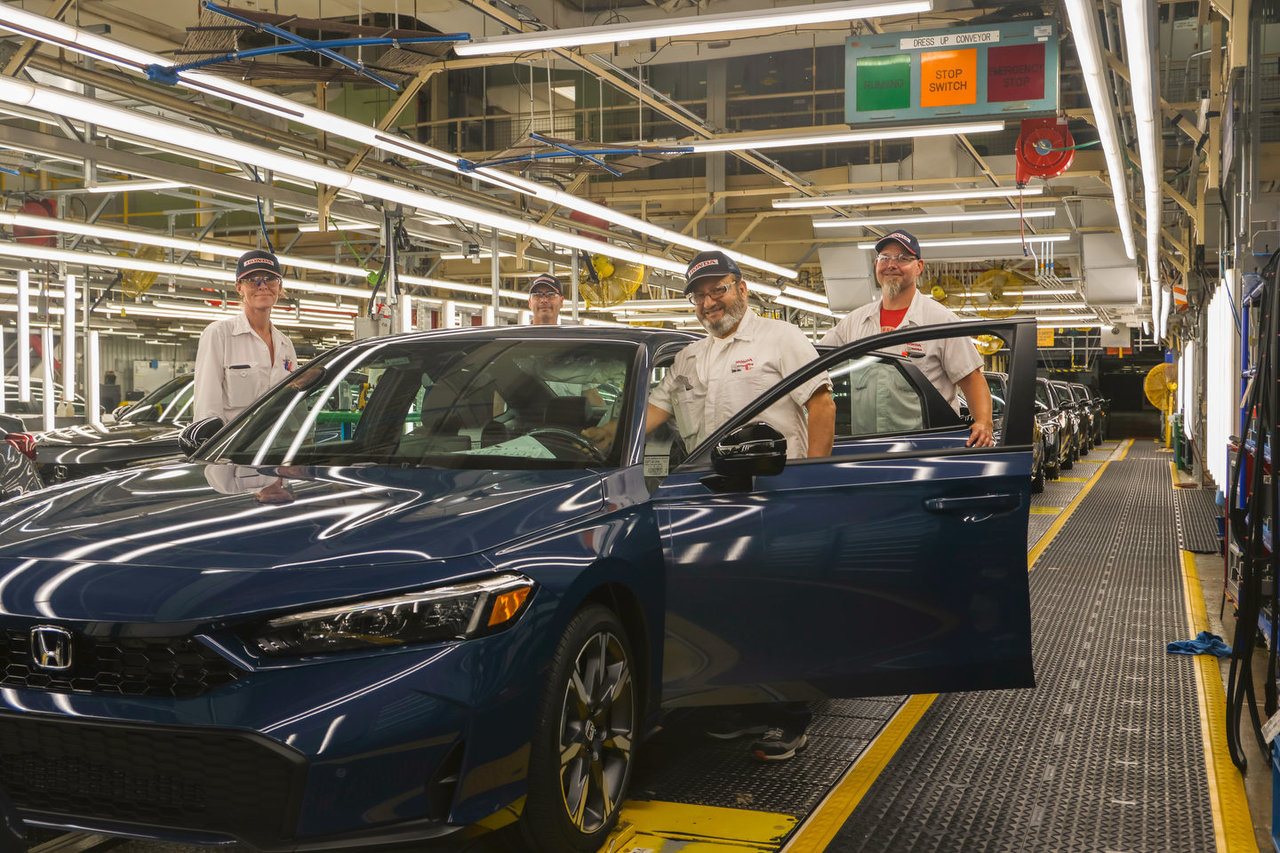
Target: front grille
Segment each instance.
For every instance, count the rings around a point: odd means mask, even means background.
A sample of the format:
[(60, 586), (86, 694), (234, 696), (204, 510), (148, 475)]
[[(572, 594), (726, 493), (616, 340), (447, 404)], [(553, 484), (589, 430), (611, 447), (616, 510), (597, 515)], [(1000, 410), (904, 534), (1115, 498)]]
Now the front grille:
[(0, 783), (18, 808), (49, 815), (86, 819), (92, 818), (235, 836), (251, 841), (277, 841), (293, 836), (306, 768), (302, 757), (257, 735), (246, 733), (44, 719), (0, 714)]
[(246, 675), (244, 671), (193, 638), (120, 637), (104, 638), (89, 637), (73, 632), (70, 669), (53, 671), (36, 667), (32, 654), (30, 628), (7, 628), (0, 639), (0, 687), (13, 686), (50, 691), (138, 696), (187, 698), (199, 696)]

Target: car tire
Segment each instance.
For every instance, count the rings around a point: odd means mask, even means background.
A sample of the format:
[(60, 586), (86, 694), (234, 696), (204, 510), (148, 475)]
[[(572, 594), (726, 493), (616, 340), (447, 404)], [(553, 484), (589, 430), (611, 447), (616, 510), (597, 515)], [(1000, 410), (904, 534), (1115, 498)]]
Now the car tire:
[(639, 723), (639, 712), (634, 660), (625, 630), (611, 610), (591, 603), (572, 617), (556, 648), (538, 713), (530, 756), (527, 798), (521, 824), (522, 832), (530, 847), (539, 853), (598, 850), (615, 823), (630, 782)]
[(1071, 470), (1073, 466), (1075, 452), (1074, 449), (1069, 451), (1065, 457), (1060, 460), (1060, 469), (1063, 471)]
[(1044, 491), (1046, 478), (1045, 467), (1042, 465), (1033, 472), (1031, 480), (1031, 492), (1034, 494), (1042, 493)]

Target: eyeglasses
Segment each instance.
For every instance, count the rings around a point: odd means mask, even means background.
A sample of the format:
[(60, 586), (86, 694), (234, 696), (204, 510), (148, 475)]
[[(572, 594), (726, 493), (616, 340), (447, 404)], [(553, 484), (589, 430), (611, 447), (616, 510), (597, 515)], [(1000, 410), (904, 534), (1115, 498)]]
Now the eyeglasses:
[(691, 305), (697, 306), (702, 300), (710, 299), (719, 300), (724, 297), (730, 288), (730, 285), (722, 284), (717, 286), (713, 286), (702, 291), (697, 291), (689, 293), (687, 298)]
[(541, 299), (549, 299), (560, 295), (559, 293), (553, 290), (537, 290), (530, 293), (530, 297)]
[(897, 254), (891, 255), (882, 253), (875, 256), (876, 263), (892, 263), (900, 265), (918, 260), (916, 256)]
[(256, 286), (278, 287), (282, 284), (282, 280), (277, 276), (262, 274), (264, 275), (248, 275), (238, 280), (241, 282)]

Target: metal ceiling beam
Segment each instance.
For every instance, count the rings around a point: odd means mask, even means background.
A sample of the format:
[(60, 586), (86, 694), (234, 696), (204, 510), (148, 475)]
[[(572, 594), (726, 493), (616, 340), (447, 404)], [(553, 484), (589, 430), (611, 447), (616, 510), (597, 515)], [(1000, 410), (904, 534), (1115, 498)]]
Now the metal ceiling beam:
[[(677, 124), (688, 129), (696, 136), (709, 139), (715, 136), (713, 131), (674, 104), (649, 92), (620, 75), (617, 70), (607, 68), (600, 62), (575, 50), (558, 48), (549, 51), (642, 103)], [(807, 195), (816, 195), (802, 179), (771, 160), (748, 151), (730, 152), (747, 164), (774, 178), (784, 185)], [(514, 32), (529, 32), (526, 22), (500, 9), (486, 0), (464, 0), (468, 5), (499, 22)]]
[[(27, 39), (20, 45), (3, 70), (5, 76), (14, 77), (21, 72), (29, 60), (40, 46), (40, 42), (33, 39)], [(44, 14), (52, 20), (61, 20), (72, 4), (72, 0), (54, 0)]]

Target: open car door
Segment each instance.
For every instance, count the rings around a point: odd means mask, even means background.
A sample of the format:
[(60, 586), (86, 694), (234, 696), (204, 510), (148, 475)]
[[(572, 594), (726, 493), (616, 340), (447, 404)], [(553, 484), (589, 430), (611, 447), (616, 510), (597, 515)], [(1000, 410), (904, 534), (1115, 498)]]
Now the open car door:
[[(666, 706), (920, 693), (1033, 686), (1026, 549), (1028, 525), (1036, 341), (1034, 320), (991, 320), (897, 330), (835, 349), (781, 382), (732, 419), (663, 480), (652, 495), (663, 542), (667, 578), (663, 700)], [(993, 334), (1006, 342), (1009, 375), (1004, 428), (995, 448), (967, 448), (968, 426), (915, 367), (910, 342)], [(756, 421), (768, 406), (821, 370), (831, 377), (837, 409), (835, 444), (830, 458), (785, 460), (769, 437), (773, 429)]]

